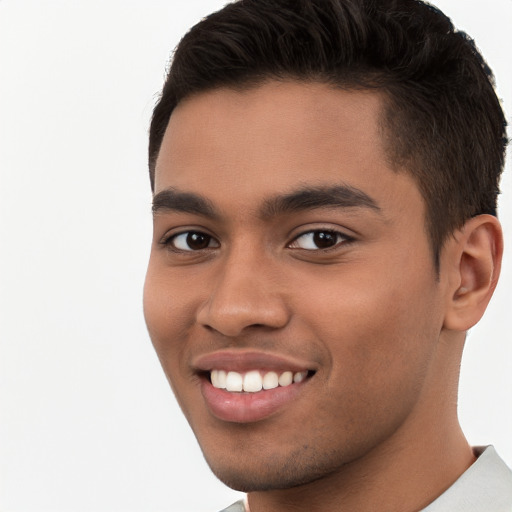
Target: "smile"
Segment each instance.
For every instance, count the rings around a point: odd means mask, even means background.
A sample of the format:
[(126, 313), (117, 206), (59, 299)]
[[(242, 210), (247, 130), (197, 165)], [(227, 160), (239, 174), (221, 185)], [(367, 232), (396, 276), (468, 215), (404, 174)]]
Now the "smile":
[(310, 360), (300, 360), (294, 357), (251, 350), (221, 350), (197, 356), (192, 362), (192, 367), (200, 385), (200, 389), (206, 409), (219, 421), (234, 423), (250, 423), (262, 421), (295, 407), (300, 407), (298, 400), (301, 396), (309, 396), (310, 381), (312, 381), (318, 370), (317, 364)]
[(281, 387), (289, 386), (293, 383), (301, 383), (308, 375), (308, 371), (304, 371), (294, 372), (289, 370), (281, 372), (257, 370), (242, 372), (213, 369), (210, 373), (210, 380), (213, 387), (231, 392), (236, 392), (257, 393), (263, 390), (269, 390)]

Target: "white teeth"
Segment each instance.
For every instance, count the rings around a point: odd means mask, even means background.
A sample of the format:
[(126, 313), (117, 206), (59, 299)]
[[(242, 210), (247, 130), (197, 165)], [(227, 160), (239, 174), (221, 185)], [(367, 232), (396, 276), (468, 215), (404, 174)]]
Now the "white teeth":
[(213, 386), (217, 388), (224, 389), (226, 388), (226, 372), (223, 370), (212, 370), (211, 373), (211, 381)]
[(238, 392), (242, 391), (243, 387), (243, 380), (242, 375), (233, 371), (227, 372), (226, 381), (226, 390), (232, 392)]
[(293, 381), (293, 373), (290, 371), (286, 371), (279, 376), (279, 385), (284, 387), (290, 385)]
[(279, 375), (275, 371), (264, 372), (253, 370), (243, 374), (233, 371), (226, 372), (225, 370), (211, 370), (210, 375), (212, 384), (215, 388), (224, 389), (231, 392), (246, 392), (253, 393), (261, 391), (262, 389), (267, 390), (274, 389), (279, 386), (284, 387), (296, 383), (302, 382), (307, 376), (307, 371), (296, 372), (286, 371)]
[(218, 379), (219, 387), (222, 388), (226, 388), (226, 383), (227, 375), (226, 371), (222, 370), (218, 370)]
[(302, 381), (306, 378), (307, 374), (306, 370), (302, 372), (296, 372), (293, 377), (293, 381), (294, 383), (298, 383)]
[(216, 388), (221, 388), (220, 384), (219, 386), (219, 381), (218, 376), (219, 370), (212, 370), (211, 373), (211, 381), (212, 385)]
[(246, 392), (256, 392), (261, 391), (262, 387), (262, 379), (261, 375), (259, 371), (251, 371), (246, 373), (243, 379), (243, 390)]
[(278, 380), (278, 376), (276, 372), (270, 371), (272, 372), (268, 372), (264, 375), (262, 385), (265, 390), (277, 388), (279, 384)]

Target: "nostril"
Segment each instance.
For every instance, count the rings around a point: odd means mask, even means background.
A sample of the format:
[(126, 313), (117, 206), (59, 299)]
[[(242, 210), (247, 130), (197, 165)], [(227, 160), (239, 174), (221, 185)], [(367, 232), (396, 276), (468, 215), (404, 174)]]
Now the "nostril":
[(214, 331), (229, 337), (235, 337), (248, 330), (275, 329), (284, 327), (287, 323), (290, 316), (285, 303), (277, 296), (269, 297), (247, 291), (243, 294), (235, 294), (226, 286), (218, 288), (197, 311), (196, 322), (210, 331)]

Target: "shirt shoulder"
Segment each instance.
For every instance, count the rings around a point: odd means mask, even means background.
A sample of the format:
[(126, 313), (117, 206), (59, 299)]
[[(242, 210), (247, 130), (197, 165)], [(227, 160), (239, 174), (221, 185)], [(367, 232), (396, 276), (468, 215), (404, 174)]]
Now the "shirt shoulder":
[(492, 446), (475, 448), (475, 453), (480, 454), (474, 464), (446, 491), (421, 512), (512, 512), (512, 472), (496, 452)]
[(234, 503), (221, 511), (219, 512), (246, 512), (243, 500), (241, 500)]

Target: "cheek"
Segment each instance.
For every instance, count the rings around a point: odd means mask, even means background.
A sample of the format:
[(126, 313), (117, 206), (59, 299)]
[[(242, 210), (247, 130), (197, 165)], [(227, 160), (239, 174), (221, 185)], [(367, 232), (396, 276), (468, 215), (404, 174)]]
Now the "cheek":
[(192, 375), (186, 365), (188, 346), (187, 340), (194, 323), (193, 309), (190, 305), (190, 287), (173, 278), (166, 268), (160, 268), (150, 261), (144, 287), (144, 294), (143, 299), (145, 320), (151, 340), (171, 388), (185, 416), (190, 420), (189, 405), (194, 404), (197, 398), (197, 386), (193, 385), (196, 377)]
[[(341, 276), (321, 279), (317, 275), (303, 289), (308, 289), (308, 296), (303, 299), (308, 306), (305, 310), (305, 322), (329, 353), (331, 361), (329, 385), (333, 386), (332, 393), (355, 397), (360, 400), (373, 403), (377, 400), (392, 401), (393, 395), (418, 393), (433, 353), (443, 319), (436, 305), (436, 289), (435, 280), (429, 272), (414, 272), (405, 265), (399, 265), (395, 274), (389, 265), (385, 272), (378, 269), (373, 273), (368, 270), (357, 279), (346, 276)], [(431, 319), (439, 316), (439, 330)]]
[(168, 267), (159, 255), (153, 255), (150, 260), (145, 280), (143, 297), (144, 315), (151, 335), (155, 334), (157, 338), (163, 336), (168, 337), (171, 331), (175, 337), (174, 329), (180, 330), (191, 322), (191, 299), (194, 294), (194, 287), (191, 283), (188, 274), (174, 270)]
[(183, 352), (186, 346), (185, 339), (192, 325), (194, 317), (187, 293), (190, 288), (175, 282), (169, 274), (150, 261), (144, 287), (143, 303), (145, 320), (152, 343), (168, 377), (170, 372), (168, 366), (177, 365), (183, 360)]
[(425, 336), (425, 319), (429, 312), (418, 307), (414, 314), (409, 314), (417, 307), (399, 288), (391, 287), (377, 290), (374, 284), (366, 294), (359, 288), (358, 294), (352, 293), (348, 285), (344, 288), (348, 295), (328, 293), (323, 301), (315, 301), (315, 306), (309, 311), (310, 327), (329, 354), (330, 365), (324, 378), (323, 387), (326, 392), (318, 396), (317, 408), (318, 432), (324, 432), (328, 436), (337, 431), (342, 445), (350, 439), (348, 450), (358, 451), (377, 444), (397, 429), (420, 403), (423, 387), (428, 378), (428, 369), (434, 353), (434, 336)]

